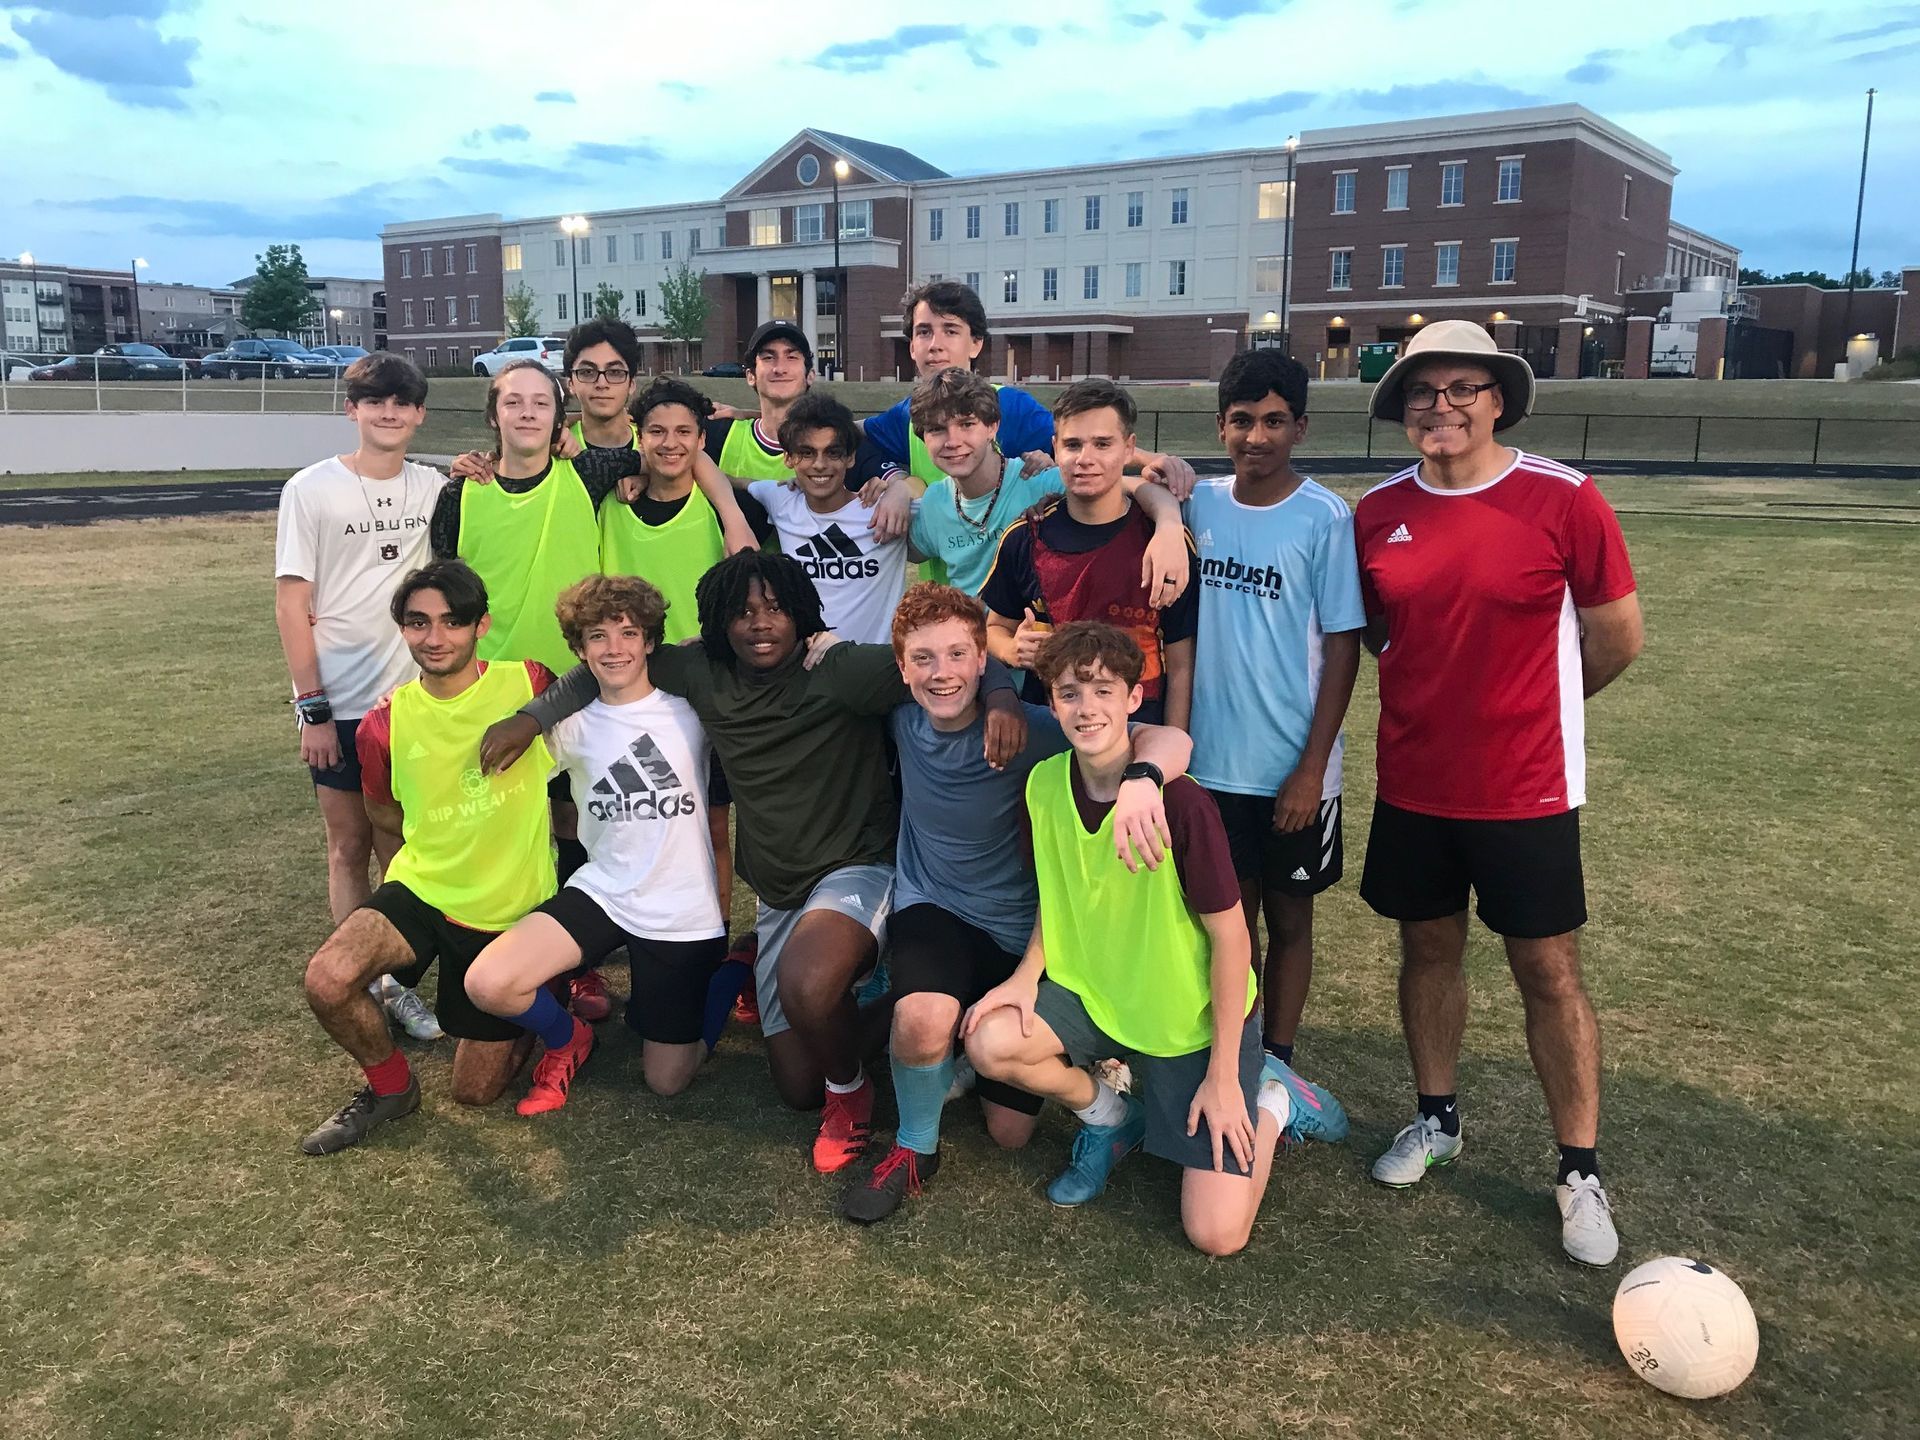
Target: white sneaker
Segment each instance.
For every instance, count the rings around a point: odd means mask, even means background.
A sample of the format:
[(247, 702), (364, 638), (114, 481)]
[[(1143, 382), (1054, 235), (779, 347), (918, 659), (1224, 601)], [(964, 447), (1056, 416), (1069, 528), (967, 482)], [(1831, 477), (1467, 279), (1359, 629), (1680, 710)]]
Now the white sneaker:
[(431, 1010), (413, 989), (401, 986), (389, 979), (390, 989), (383, 991), (383, 1003), (391, 1019), (403, 1028), (409, 1037), (421, 1041), (432, 1041), (444, 1038), (444, 1031)]
[(970, 1061), (964, 1054), (960, 1054), (956, 1059), (953, 1077), (943, 1101), (943, 1105), (961, 1098), (974, 1089), (978, 1079), (976, 1070)]
[(1375, 1181), (1394, 1188), (1407, 1188), (1422, 1180), (1430, 1168), (1450, 1163), (1462, 1152), (1463, 1140), (1460, 1135), (1446, 1136), (1437, 1120), (1422, 1116), (1397, 1134), (1389, 1148), (1378, 1157), (1372, 1166), (1371, 1175)]
[(1555, 1185), (1555, 1197), (1562, 1219), (1562, 1244), (1567, 1256), (1580, 1263), (1597, 1267), (1607, 1266), (1617, 1259), (1619, 1240), (1611, 1215), (1610, 1201), (1597, 1176), (1584, 1176), (1574, 1171), (1565, 1183)]

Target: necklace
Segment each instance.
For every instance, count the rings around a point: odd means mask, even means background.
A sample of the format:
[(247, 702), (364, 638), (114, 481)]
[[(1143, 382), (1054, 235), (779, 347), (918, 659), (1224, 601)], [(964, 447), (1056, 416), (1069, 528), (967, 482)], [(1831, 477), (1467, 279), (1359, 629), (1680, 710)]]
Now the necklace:
[(976, 535), (984, 536), (990, 532), (992, 513), (1004, 483), (1006, 460), (1002, 455), (998, 476), (993, 487), (985, 496), (987, 502), (980, 520), (976, 521), (966, 512), (957, 481), (952, 484), (952, 493), (955, 512), (958, 519)]
[[(342, 458), (359, 483), (359, 490), (369, 523), (367, 534), (376, 536), (383, 531), (383, 524), (396, 531), (402, 528), (402, 522), (399, 518), (383, 523), (375, 513), (375, 506), (368, 490), (368, 481), (358, 468), (359, 451), (357, 450)], [(413, 485), (404, 463), (400, 475), (394, 478), (399, 481), (400, 497), (406, 505), (406, 514), (412, 515)], [(382, 543), (380, 547), (380, 557), (384, 562), (400, 559), (399, 545)], [(380, 502), (383, 507), (393, 505), (393, 498), (389, 497)]]

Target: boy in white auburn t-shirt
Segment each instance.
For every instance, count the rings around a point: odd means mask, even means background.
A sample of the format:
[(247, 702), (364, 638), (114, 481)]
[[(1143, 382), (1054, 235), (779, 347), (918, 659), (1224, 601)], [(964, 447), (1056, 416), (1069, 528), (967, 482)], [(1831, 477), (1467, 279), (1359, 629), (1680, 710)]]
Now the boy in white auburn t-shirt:
[[(306, 467), (284, 485), (279, 506), (275, 563), (275, 618), (293, 689), (301, 757), (309, 769), (326, 831), (329, 906), (336, 925), (371, 895), (369, 864), (376, 851), (375, 833), (365, 812), (355, 738), (359, 721), (378, 700), (417, 673), (403, 638), (388, 610), (398, 580), (428, 560), (428, 522), (446, 479), (438, 471), (406, 460), (407, 448), (424, 419), (427, 383), (415, 365), (390, 351), (364, 356), (345, 371), (347, 416), (359, 431), (356, 450)], [(391, 1013), (415, 1039), (439, 1039), (440, 1029), (424, 1002), (390, 980), (382, 993)]]
[(572, 1079), (595, 1044), (591, 1027), (568, 1012), (546, 985), (592, 956), (625, 945), (632, 969), (627, 1021), (643, 1040), (643, 1074), (650, 1089), (667, 1096), (686, 1089), (704, 1056), (702, 1033), (710, 981), (726, 954), (726, 929), (717, 898), (707, 815), (708, 740), (689, 702), (652, 686), (647, 658), (664, 639), (667, 604), (657, 587), (635, 576), (593, 575), (563, 591), (555, 607), (566, 643), (584, 660), (599, 684), (599, 697), (554, 727), (547, 745), (571, 778), (587, 860), (558, 893), (486, 947), (467, 974), (467, 992), (479, 1007), (539, 1035), (547, 1045), (519, 1114), (533, 1115), (564, 1106)]

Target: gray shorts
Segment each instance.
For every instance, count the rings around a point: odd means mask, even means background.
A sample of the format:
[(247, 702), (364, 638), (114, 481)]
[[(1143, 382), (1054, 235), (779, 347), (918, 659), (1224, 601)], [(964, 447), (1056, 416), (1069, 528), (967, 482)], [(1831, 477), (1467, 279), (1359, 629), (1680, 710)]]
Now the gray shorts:
[(829, 872), (814, 887), (803, 904), (793, 909), (775, 909), (760, 902), (755, 925), (759, 946), (754, 975), (763, 1036), (772, 1036), (790, 1029), (778, 996), (778, 970), (781, 954), (803, 914), (824, 909), (846, 915), (864, 925), (875, 936), (876, 946), (883, 942), (886, 920), (891, 908), (895, 868), (889, 865), (854, 865)]
[[(1143, 1147), (1147, 1152), (1186, 1168), (1213, 1169), (1211, 1128), (1203, 1122), (1194, 1135), (1187, 1135), (1188, 1112), (1209, 1065), (1211, 1046), (1173, 1057), (1148, 1056), (1131, 1050), (1105, 1033), (1090, 1016), (1078, 994), (1048, 979), (1041, 980), (1034, 1011), (1058, 1036), (1072, 1065), (1083, 1066), (1111, 1057), (1126, 1060), (1134, 1078), (1134, 1092), (1145, 1107), (1146, 1128)], [(1239, 1077), (1250, 1120), (1257, 1126), (1256, 1096), (1262, 1075), (1263, 1056), (1257, 1014), (1249, 1015), (1240, 1035)], [(1223, 1167), (1228, 1174), (1247, 1175), (1228, 1146), (1223, 1146)]]

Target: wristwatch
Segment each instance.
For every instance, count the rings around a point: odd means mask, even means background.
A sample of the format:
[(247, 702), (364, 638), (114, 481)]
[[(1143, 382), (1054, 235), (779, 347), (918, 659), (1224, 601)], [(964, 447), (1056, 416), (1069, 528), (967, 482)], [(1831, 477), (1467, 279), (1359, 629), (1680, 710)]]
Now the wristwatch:
[(333, 717), (329, 699), (322, 693), (321, 695), (298, 699), (293, 702), (299, 722), (305, 726), (315, 726), (330, 723)]
[(1152, 781), (1158, 788), (1164, 788), (1165, 782), (1164, 774), (1156, 764), (1144, 761), (1133, 761), (1123, 769), (1121, 777), (1122, 782), (1138, 779), (1146, 779)]

